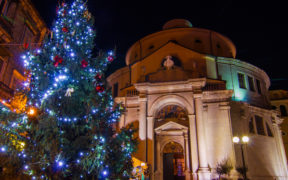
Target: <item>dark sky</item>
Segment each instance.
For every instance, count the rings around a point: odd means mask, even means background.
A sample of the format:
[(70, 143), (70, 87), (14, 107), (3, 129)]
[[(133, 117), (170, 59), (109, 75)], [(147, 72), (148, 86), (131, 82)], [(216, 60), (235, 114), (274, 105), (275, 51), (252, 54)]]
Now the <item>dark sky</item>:
[[(96, 44), (98, 48), (105, 49), (113, 49), (116, 45), (117, 49), (117, 60), (110, 66), (110, 71), (113, 71), (124, 64), (125, 53), (132, 44), (141, 38), (154, 32), (160, 31), (164, 23), (175, 18), (183, 18), (188, 20), (196, 27), (211, 29), (224, 35), (231, 39), (237, 47), (237, 59), (245, 61), (264, 69), (270, 77), (275, 88), (283, 88), (288, 89), (288, 75), (286, 63), (288, 60), (286, 53), (288, 49), (287, 41), (288, 27), (286, 4), (275, 1), (246, 3), (245, 1), (233, 2), (231, 0), (226, 2), (218, 1), (208, 1), (176, 0), (168, 1), (158, 0), (150, 1), (146, 0), (142, 1), (136, 0), (132, 1), (128, 0), (88, 0), (88, 8), (95, 18), (95, 28), (97, 33)], [(58, 0), (32, 0), (49, 28), (50, 28), (55, 17), (55, 11)], [(71, 0), (66, 0), (66, 2), (71, 2)]]

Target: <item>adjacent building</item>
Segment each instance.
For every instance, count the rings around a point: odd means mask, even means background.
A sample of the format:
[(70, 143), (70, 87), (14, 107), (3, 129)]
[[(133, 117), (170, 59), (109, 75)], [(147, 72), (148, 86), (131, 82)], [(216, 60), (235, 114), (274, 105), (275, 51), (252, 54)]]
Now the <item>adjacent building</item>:
[(279, 114), (283, 121), (283, 122), (281, 125), (280, 124), (282, 133), (283, 141), (286, 153), (286, 159), (288, 156), (287, 157), (288, 153), (288, 111), (287, 113), (288, 105), (288, 91), (279, 89), (280, 90), (271, 90), (269, 91), (272, 108), (278, 111), (281, 114)]
[(20, 57), (22, 52), (27, 49), (31, 47), (35, 48), (40, 46), (43, 39), (47, 31), (46, 25), (31, 2), (30, 0), (0, 0), (0, 11), (1, 15), (0, 20), (0, 97), (2, 100), (11, 98), (13, 91), (25, 78), (23, 65)]
[[(211, 30), (193, 27), (189, 21), (181, 19), (176, 19), (168, 22), (163, 26), (163, 30), (149, 35), (135, 42), (128, 51), (126, 57), (126, 67), (119, 69), (107, 78), (112, 90), (116, 102), (122, 103), (126, 110), (119, 123), (120, 128), (132, 123), (138, 128), (139, 148), (134, 157), (150, 168), (148, 172), (150, 179), (158, 180), (181, 179), (191, 179), (206, 180), (219, 178), (216, 172), (216, 165), (227, 160), (234, 166), (228, 178), (235, 179), (242, 176), (236, 171), (236, 167), (243, 167), (243, 162), (248, 169), (247, 175), (250, 180), (261, 180), (288, 179), (287, 162), (281, 134), (279, 127), (282, 121), (279, 117), (278, 112), (272, 109), (268, 98), (269, 78), (263, 70), (251, 64), (236, 59), (236, 49), (232, 41), (220, 34)], [(243, 146), (233, 143), (233, 136), (245, 136), (249, 137), (250, 141)]]

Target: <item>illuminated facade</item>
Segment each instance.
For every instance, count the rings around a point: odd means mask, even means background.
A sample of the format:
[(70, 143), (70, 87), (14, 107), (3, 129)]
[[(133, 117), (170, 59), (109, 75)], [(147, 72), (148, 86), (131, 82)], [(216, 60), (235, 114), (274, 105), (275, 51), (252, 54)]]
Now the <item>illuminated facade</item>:
[(31, 2), (30, 0), (0, 0), (0, 11), (1, 15), (0, 20), (0, 99), (9, 99), (13, 94), (13, 90), (25, 79), (24, 74), (24, 70), (20, 56), (23, 51), (31, 47), (35, 48), (39, 46), (43, 39), (47, 31), (46, 25)]
[(193, 27), (189, 21), (177, 19), (168, 22), (163, 26), (163, 30), (149, 35), (141, 39), (131, 46), (126, 55), (126, 67), (119, 69), (107, 78), (112, 90), (116, 102), (123, 103), (126, 110), (119, 123), (120, 128), (132, 123), (139, 128), (137, 135), (139, 139), (139, 149), (135, 157), (150, 167), (149, 179), (159, 180), (180, 179), (194, 179), (205, 180), (218, 178), (216, 171), (217, 164), (227, 159), (234, 167), (228, 178), (235, 179), (240, 177), (235, 168), (243, 166), (240, 144), (233, 144), (232, 137), (246, 135), (250, 137), (250, 141), (243, 148), (245, 164), (248, 169), (247, 175), (249, 179), (287, 179), (287, 163), (279, 125), (282, 121), (277, 115), (277, 111), (272, 110), (269, 102), (268, 93), (270, 82), (269, 78), (265, 72), (253, 65), (236, 59), (236, 49), (234, 45), (228, 38), (214, 31)]
[(282, 136), (286, 154), (286, 159), (288, 156), (288, 117), (288, 91), (286, 90), (270, 90), (269, 93), (270, 100), (272, 105), (273, 109), (277, 110), (280, 114), (279, 114), (282, 119), (281, 130)]

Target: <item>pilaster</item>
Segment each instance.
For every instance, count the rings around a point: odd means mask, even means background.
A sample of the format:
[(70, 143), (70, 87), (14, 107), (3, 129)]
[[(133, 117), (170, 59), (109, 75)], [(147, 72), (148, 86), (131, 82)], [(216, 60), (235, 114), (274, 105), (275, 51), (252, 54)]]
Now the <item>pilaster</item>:
[(196, 119), (197, 135), (198, 144), (199, 160), (199, 165), (198, 174), (199, 180), (205, 180), (210, 179), (211, 172), (209, 170), (207, 158), (207, 149), (206, 144), (205, 129), (203, 117), (202, 111), (203, 113), (203, 106), (202, 99), (201, 95), (196, 95), (198, 96), (194, 96), (195, 98)]
[(282, 172), (282, 176), (286, 177), (288, 176), (287, 167), (287, 160), (283, 143), (282, 135), (281, 130), (278, 125), (282, 123), (282, 120), (276, 115), (272, 118), (274, 118), (273, 127), (274, 134), (279, 156), (279, 161), (281, 162)]
[(189, 145), (188, 134), (186, 133), (184, 133), (184, 139), (185, 151), (185, 155), (184, 153), (185, 157), (185, 180), (191, 180), (191, 175), (190, 164), (190, 160)]
[(193, 176), (197, 177), (197, 171), (199, 166), (198, 155), (198, 151), (197, 149), (198, 145), (197, 141), (196, 120), (195, 115), (188, 115), (189, 119), (189, 124), (190, 132), (189, 130), (190, 136), (190, 143), (191, 149), (190, 147), (191, 157), (191, 169)]
[(143, 96), (143, 95), (139, 97), (139, 136), (140, 140), (146, 140), (146, 136), (147, 130), (146, 132), (147, 126), (147, 119), (146, 121), (147, 110), (146, 106), (147, 100), (146, 96)]

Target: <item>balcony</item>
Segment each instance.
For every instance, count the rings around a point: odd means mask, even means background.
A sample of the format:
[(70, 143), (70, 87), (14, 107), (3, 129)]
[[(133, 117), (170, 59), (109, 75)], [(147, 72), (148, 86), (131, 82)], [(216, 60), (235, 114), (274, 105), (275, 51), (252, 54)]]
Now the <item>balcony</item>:
[(1, 13), (0, 20), (0, 33), (5, 35), (3, 36), (2, 34), (2, 39), (3, 39), (7, 42), (13, 41), (12, 40), (12, 34), (13, 34), (12, 32), (13, 24), (6, 19), (5, 16), (4, 17)]
[(128, 89), (130, 90), (126, 90), (126, 97), (131, 97), (140, 95), (139, 94), (139, 92), (135, 89)]
[(7, 85), (2, 82), (0, 82), (0, 97), (4, 99), (8, 99), (12, 97), (13, 95), (13, 91), (14, 93), (13, 89), (9, 88)]
[(221, 90), (225, 90), (226, 88), (226, 84), (225, 82), (217, 83), (209, 83), (209, 81), (203, 89), (203, 91), (212, 91)]

